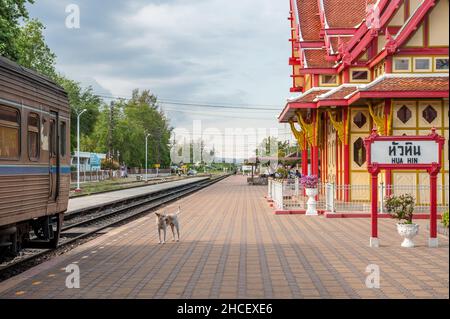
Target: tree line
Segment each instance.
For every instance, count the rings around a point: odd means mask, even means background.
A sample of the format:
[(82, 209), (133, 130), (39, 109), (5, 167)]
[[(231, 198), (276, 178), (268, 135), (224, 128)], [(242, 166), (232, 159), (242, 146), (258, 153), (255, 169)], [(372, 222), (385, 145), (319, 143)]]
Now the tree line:
[(56, 55), (47, 45), (43, 34), (45, 27), (43, 23), (37, 19), (30, 19), (26, 6), (34, 3), (34, 0), (0, 0), (0, 55), (14, 61), (22, 66), (36, 71), (41, 74), (46, 76), (64, 88), (67, 93), (71, 110), (71, 148), (72, 154), (76, 148), (76, 124), (78, 111), (87, 110), (80, 123), (81, 145), (81, 151), (105, 153), (116, 163), (124, 163), (129, 167), (145, 167), (145, 138), (149, 133), (148, 142), (148, 164), (159, 164), (163, 167), (168, 167), (170, 163), (170, 137), (172, 129), (169, 124), (169, 120), (158, 105), (158, 99), (148, 90), (140, 91), (136, 89), (131, 94), (131, 99), (127, 100), (123, 99), (108, 103), (95, 94), (91, 86), (85, 88), (79, 83), (56, 70)]

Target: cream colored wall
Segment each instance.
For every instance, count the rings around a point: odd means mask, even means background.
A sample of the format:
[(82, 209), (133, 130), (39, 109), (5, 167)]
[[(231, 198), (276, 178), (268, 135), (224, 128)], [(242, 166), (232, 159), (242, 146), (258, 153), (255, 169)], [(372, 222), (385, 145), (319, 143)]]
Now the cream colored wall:
[(416, 9), (423, 1), (424, 0), (409, 0), (409, 6), (410, 14), (412, 14)]
[[(435, 100), (414, 100), (394, 101), (393, 135), (428, 135), (433, 127), (437, 128), (438, 133), (446, 138), (446, 142), (444, 146), (443, 159), (444, 166), (441, 173), (438, 178), (439, 191), (438, 194), (438, 200), (439, 204), (448, 204), (448, 190), (444, 189), (449, 186), (449, 168), (448, 151), (449, 126), (448, 121), (449, 108), (448, 101)], [(418, 185), (429, 186), (429, 176), (427, 173), (414, 171), (394, 171), (393, 176), (393, 185), (397, 186), (401, 185), (411, 187)], [(403, 105), (407, 106), (411, 111), (411, 118), (407, 123), (402, 123), (397, 116), (398, 111)], [(428, 105), (432, 106), (437, 111), (437, 118), (429, 124), (423, 117), (423, 112)], [(429, 189), (418, 190), (415, 195), (417, 203), (425, 204), (429, 203)]]
[(377, 47), (378, 45), (377, 49), (377, 53), (378, 53), (382, 51), (385, 45), (386, 39), (385, 35), (379, 35), (377, 39), (378, 42)]
[[(370, 176), (367, 170), (367, 162), (361, 168), (354, 160), (355, 142), (360, 138), (364, 139), (369, 136), (372, 128), (372, 121), (367, 107), (352, 107), (350, 110), (350, 152), (349, 156), (350, 162), (350, 185), (357, 185), (366, 186), (366, 189), (352, 189), (351, 195), (351, 200), (358, 201), (370, 201), (370, 193), (369, 189), (370, 183)], [(354, 123), (354, 118), (360, 111), (366, 118), (366, 122), (364, 126), (360, 128)]]
[(439, 0), (430, 14), (429, 19), (429, 46), (449, 46), (449, 0)]
[(394, 16), (391, 20), (389, 24), (389, 26), (402, 26), (404, 23), (405, 19), (404, 8), (404, 4), (402, 4), (397, 11)]
[(424, 29), (423, 25), (421, 25), (414, 34), (406, 43), (404, 46), (407, 47), (423, 47), (424, 45)]

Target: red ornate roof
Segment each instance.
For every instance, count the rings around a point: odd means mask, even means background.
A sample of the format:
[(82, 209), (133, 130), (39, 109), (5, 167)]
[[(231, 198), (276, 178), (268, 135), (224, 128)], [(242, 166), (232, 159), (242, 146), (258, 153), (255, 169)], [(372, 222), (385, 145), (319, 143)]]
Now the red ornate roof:
[(358, 87), (357, 85), (347, 86), (348, 85), (343, 85), (339, 87), (328, 92), (322, 96), (318, 96), (319, 100), (338, 100), (343, 99), (348, 96), (357, 91)]
[(416, 74), (412, 76), (394, 76), (394, 75), (383, 77), (373, 82), (365, 87), (360, 88), (360, 91), (429, 91), (448, 91), (449, 87), (449, 76), (421, 76)]
[(324, 11), (326, 20), (330, 28), (353, 28), (358, 26), (362, 22), (366, 15), (366, 5), (375, 3), (375, 0), (318, 0), (323, 2)]
[(385, 74), (367, 85), (359, 84), (344, 84), (338, 87), (328, 89), (324, 88), (313, 88), (296, 98), (290, 99), (279, 117), (279, 122), (287, 122), (295, 116), (295, 110), (303, 108), (316, 108), (330, 106), (341, 106), (354, 104), (361, 99), (372, 98), (449, 98), (449, 74)]
[(327, 53), (326, 49), (304, 49), (304, 53), (306, 62), (305, 68), (331, 68), (336, 64), (332, 61), (328, 61), (327, 58)]
[(319, 13), (318, 0), (297, 0), (297, 5), (299, 21), (301, 34), (304, 41), (321, 41), (320, 36), (321, 25), (320, 20)]

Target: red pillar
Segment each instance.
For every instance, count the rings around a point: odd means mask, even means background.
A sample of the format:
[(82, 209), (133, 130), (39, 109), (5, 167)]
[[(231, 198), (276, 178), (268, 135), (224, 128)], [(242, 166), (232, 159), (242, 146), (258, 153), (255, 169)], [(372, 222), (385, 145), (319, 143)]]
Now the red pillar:
[(432, 247), (437, 247), (438, 245), (437, 232), (437, 173), (433, 172), (430, 175), (430, 233), (429, 246)]
[(308, 175), (308, 149), (307, 144), (302, 152), (302, 175)]
[[(350, 156), (349, 137), (346, 132), (344, 139), (344, 147), (343, 151), (344, 161), (343, 165), (344, 183), (344, 201), (349, 203), (350, 199), (350, 191), (349, 187), (350, 183)], [(347, 127), (349, 119), (350, 116), (348, 106), (344, 111), (344, 126)]]
[(312, 166), (312, 175), (316, 175), (319, 179), (320, 178), (319, 173), (319, 168), (318, 164), (319, 160), (319, 150), (318, 146), (314, 146), (313, 145), (311, 154)]
[[(385, 102), (384, 115), (385, 113), (385, 133), (384, 131), (385, 136), (388, 136), (390, 132), (389, 131), (389, 122), (391, 111), (392, 104), (392, 100), (390, 99), (386, 99)], [(392, 195), (392, 182), (393, 178), (391, 170), (386, 170), (386, 196), (388, 196)]]
[(311, 156), (312, 160), (312, 175), (314, 175), (320, 178), (319, 173), (319, 165), (318, 167), (319, 159), (319, 149), (317, 145), (318, 143), (318, 136), (316, 135), (317, 131), (318, 120), (318, 112), (316, 109), (313, 113), (314, 140), (312, 148)]
[(373, 171), (371, 177), (371, 224), (372, 222), (371, 231), (370, 246), (373, 247), (377, 247), (379, 246), (378, 237), (378, 171)]

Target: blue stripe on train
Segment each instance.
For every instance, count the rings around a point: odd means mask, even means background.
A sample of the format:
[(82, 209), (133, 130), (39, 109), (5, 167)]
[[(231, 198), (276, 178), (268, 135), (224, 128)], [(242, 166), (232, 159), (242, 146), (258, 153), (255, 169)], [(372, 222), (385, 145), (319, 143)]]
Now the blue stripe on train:
[[(0, 166), (0, 175), (47, 175), (50, 173), (56, 173), (57, 168), (54, 166), (50, 168), (49, 166)], [(61, 166), (59, 170), (61, 175), (70, 174), (71, 172), (71, 167), (67, 166)]]

